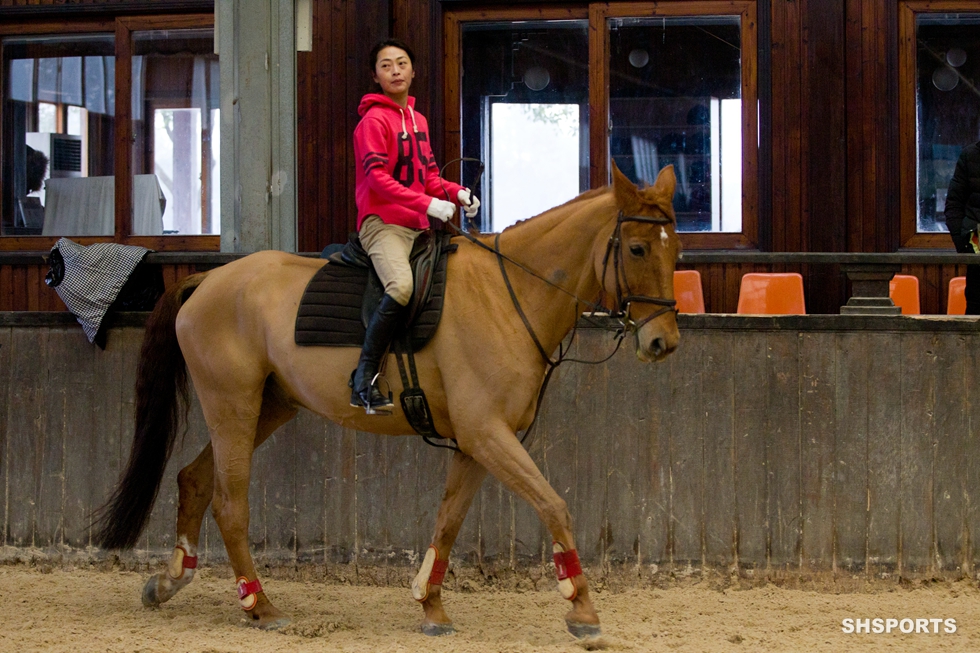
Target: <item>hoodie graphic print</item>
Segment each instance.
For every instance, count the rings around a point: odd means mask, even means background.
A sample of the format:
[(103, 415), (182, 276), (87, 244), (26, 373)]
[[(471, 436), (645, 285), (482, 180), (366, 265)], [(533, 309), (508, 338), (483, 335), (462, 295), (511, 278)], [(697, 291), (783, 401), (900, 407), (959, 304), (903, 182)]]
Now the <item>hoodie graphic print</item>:
[(386, 223), (417, 229), (429, 228), (429, 220), (426, 212), (433, 196), (458, 204), (457, 195), (462, 186), (439, 178), (439, 170), (432, 153), (427, 122), (423, 115), (414, 111), (415, 98), (409, 96), (407, 108), (403, 108), (383, 94), (366, 94), (357, 109), (361, 119), (354, 132), (354, 147), (356, 163), (356, 200), (358, 211), (357, 229), (368, 215), (377, 215)]

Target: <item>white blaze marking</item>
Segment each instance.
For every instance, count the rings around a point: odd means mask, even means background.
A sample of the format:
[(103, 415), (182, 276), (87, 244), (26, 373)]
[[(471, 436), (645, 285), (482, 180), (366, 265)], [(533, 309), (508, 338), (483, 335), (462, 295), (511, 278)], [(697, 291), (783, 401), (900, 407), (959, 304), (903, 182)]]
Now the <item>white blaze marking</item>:
[(667, 242), (669, 239), (669, 237), (664, 227), (661, 227), (661, 231), (660, 238), (663, 246), (666, 247)]

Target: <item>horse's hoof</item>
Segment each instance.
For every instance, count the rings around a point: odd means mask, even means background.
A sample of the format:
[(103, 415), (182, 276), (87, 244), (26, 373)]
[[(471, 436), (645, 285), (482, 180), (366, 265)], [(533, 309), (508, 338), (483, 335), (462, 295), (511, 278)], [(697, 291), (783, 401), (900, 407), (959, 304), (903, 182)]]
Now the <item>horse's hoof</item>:
[(253, 620), (248, 622), (250, 626), (262, 630), (272, 631), (281, 629), (287, 626), (291, 623), (291, 619), (287, 617), (278, 617), (280, 618), (273, 619), (266, 622), (259, 620)]
[(436, 636), (441, 636), (455, 633), (455, 630), (451, 622), (443, 624), (427, 622), (421, 624), (421, 630), (424, 635), (435, 637)]
[(566, 622), (568, 630), (572, 635), (578, 639), (595, 638), (601, 636), (601, 627), (597, 624), (590, 624), (567, 621)]
[(157, 593), (158, 581), (157, 575), (153, 575), (148, 580), (143, 589), (141, 598), (143, 606), (147, 608), (152, 608), (159, 607), (160, 603)]

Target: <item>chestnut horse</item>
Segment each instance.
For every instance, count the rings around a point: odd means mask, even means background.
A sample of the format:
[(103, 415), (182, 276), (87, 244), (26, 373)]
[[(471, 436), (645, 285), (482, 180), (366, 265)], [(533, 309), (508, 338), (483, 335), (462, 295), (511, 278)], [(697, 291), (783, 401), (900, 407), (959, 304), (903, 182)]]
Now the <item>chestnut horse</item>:
[[(419, 383), (426, 390), (436, 429), (459, 446), (451, 462), (433, 537), (412, 590), (424, 610), (423, 631), (430, 635), (451, 632), (452, 626), (441, 602), (441, 585), (448, 557), (470, 504), (488, 471), (533, 507), (553, 538), (559, 592), (573, 605), (565, 617), (569, 630), (579, 637), (599, 634), (599, 623), (575, 549), (571, 519), (565, 503), (545, 479), (515, 434), (531, 425), (550, 352), (554, 352), (576, 323), (585, 305), (600, 296), (616, 296), (636, 337), (636, 355), (643, 361), (659, 361), (674, 350), (679, 340), (673, 301), (673, 272), (680, 248), (672, 205), (676, 177), (668, 166), (651, 188), (638, 189), (616, 168), (613, 186), (595, 190), (500, 233), (475, 237), (483, 246), (456, 236), (459, 247), (449, 260), (444, 313), (432, 341), (417, 355)], [(370, 416), (349, 405), (348, 379), (360, 352), (354, 347), (298, 347), (294, 342), (294, 319), (305, 287), (324, 261), (268, 250), (179, 281), (162, 297), (147, 324), (137, 375), (135, 436), (128, 466), (116, 491), (99, 514), (97, 542), (106, 549), (132, 547), (147, 523), (187, 400), (186, 373), (190, 374), (209, 430), (210, 444), (178, 474), (179, 494), (176, 546), (167, 569), (149, 578), (143, 591), (143, 604), (154, 607), (170, 599), (193, 579), (202, 520), (210, 503), (236, 577), (240, 603), (254, 626), (276, 629), (289, 621), (262, 590), (249, 549), (249, 485), (253, 450), (304, 407), (351, 429), (390, 435), (413, 433), (399, 405), (390, 416)], [(390, 383), (395, 394), (402, 390), (396, 374)], [(505, 265), (514, 300), (500, 265)]]

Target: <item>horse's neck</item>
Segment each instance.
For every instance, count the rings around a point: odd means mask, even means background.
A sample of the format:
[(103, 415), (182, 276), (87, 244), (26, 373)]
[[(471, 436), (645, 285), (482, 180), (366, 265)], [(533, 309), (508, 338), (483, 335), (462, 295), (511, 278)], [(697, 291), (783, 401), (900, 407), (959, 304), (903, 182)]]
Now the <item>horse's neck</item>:
[[(537, 336), (548, 352), (553, 351), (572, 328), (584, 308), (576, 299), (554, 286), (560, 287), (586, 302), (595, 301), (600, 289), (593, 265), (598, 239), (607, 240), (614, 216), (610, 207), (612, 199), (609, 195), (595, 198), (560, 207), (519, 225), (501, 234), (500, 247), (502, 253), (524, 265), (551, 283), (546, 283), (511, 265), (507, 265), (507, 272), (517, 297)], [(601, 216), (607, 212), (610, 218), (605, 219)]]

